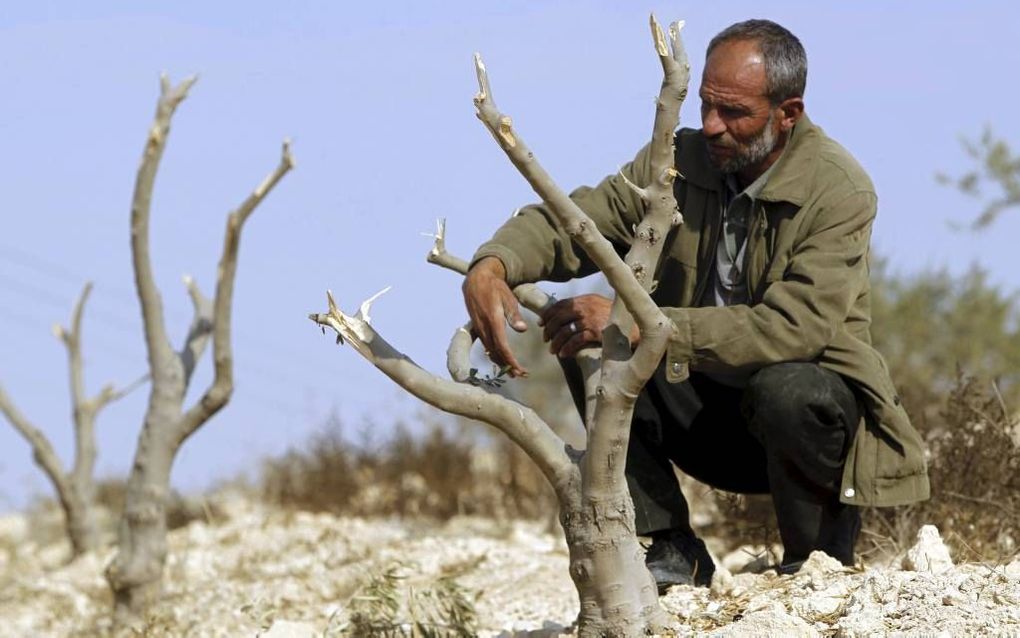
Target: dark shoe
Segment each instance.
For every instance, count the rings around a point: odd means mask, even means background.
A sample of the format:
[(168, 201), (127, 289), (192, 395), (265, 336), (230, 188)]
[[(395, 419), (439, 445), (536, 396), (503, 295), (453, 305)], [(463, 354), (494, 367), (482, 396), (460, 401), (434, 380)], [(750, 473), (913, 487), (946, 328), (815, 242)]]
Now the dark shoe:
[(709, 586), (715, 570), (715, 565), (703, 541), (687, 531), (670, 530), (652, 535), (652, 542), (647, 551), (645, 561), (647, 567), (655, 579), (660, 595), (665, 593), (668, 588), (675, 585)]
[(799, 571), (806, 561), (804, 560), (798, 560), (800, 561), (788, 562), (783, 562), (775, 566), (775, 570), (778, 575), (794, 575)]

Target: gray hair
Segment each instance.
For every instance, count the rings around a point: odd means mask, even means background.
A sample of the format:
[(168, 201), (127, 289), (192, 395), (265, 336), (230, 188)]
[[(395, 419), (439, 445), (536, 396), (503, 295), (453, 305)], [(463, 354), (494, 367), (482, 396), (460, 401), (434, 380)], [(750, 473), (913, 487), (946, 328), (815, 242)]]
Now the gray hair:
[(774, 22), (762, 19), (753, 19), (734, 24), (717, 34), (709, 43), (706, 58), (719, 45), (727, 42), (744, 40), (756, 42), (763, 57), (766, 77), (766, 88), (767, 96), (774, 105), (792, 97), (802, 97), (805, 91), (807, 75), (807, 58), (803, 45), (789, 30)]

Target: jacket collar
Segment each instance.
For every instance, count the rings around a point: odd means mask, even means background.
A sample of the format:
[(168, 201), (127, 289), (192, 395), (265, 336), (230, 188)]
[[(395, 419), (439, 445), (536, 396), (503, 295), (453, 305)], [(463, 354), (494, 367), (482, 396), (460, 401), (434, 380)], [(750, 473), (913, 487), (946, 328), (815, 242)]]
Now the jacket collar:
[[(804, 113), (794, 129), (788, 147), (774, 166), (767, 183), (757, 199), (763, 201), (777, 202), (784, 201), (802, 207), (809, 197), (823, 134)], [(708, 190), (721, 190), (724, 186), (724, 175), (709, 162), (704, 135), (699, 131), (682, 145), (679, 153), (681, 170), (687, 182)]]

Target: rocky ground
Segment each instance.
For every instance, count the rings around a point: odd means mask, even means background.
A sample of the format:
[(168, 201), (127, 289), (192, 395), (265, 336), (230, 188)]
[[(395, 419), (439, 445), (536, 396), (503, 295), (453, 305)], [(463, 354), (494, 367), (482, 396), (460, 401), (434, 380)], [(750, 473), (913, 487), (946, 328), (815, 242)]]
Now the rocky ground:
[[(567, 636), (578, 603), (567, 573), (567, 553), (561, 539), (533, 523), (456, 519), (442, 525), (410, 521), (339, 518), (324, 514), (290, 513), (253, 503), (237, 495), (222, 495), (206, 517), (171, 533), (164, 602), (148, 617), (145, 636), (363, 636), (374, 613), (382, 634), (381, 609), (390, 609), (387, 622), (455, 623), (472, 636)], [(675, 620), (674, 635), (837, 635), (842, 636), (1020, 634), (1020, 560), (1003, 565), (953, 565), (934, 528), (924, 528), (917, 548), (891, 566), (848, 569), (817, 553), (796, 577), (719, 571), (710, 589), (677, 587), (662, 598), (663, 606)], [(29, 518), (19, 515), (0, 518), (0, 636), (91, 636), (106, 633), (110, 596), (101, 572), (111, 556), (111, 548), (66, 564), (67, 544), (46, 542)], [(741, 550), (718, 561), (734, 570), (752, 556)], [(459, 610), (452, 622), (449, 609)]]

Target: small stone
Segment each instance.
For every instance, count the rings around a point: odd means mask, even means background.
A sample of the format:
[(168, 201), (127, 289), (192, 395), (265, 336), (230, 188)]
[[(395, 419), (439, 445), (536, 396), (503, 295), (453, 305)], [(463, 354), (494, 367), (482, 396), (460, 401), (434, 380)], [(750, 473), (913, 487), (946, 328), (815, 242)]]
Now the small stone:
[(313, 638), (320, 635), (316, 627), (308, 623), (282, 620), (279, 620), (274, 622), (266, 632), (258, 634), (260, 638)]
[(0, 516), (0, 543), (12, 545), (17, 545), (24, 542), (29, 538), (31, 533), (27, 518), (19, 514)]
[(836, 559), (822, 551), (818, 550), (811, 552), (808, 558), (803, 564), (797, 574), (799, 576), (805, 575), (810, 576), (822, 576), (837, 573), (841, 573), (845, 571), (846, 567)]
[(1012, 561), (1004, 567), (1004, 572), (1007, 577), (1013, 579), (1020, 579), (1020, 558)]
[(944, 544), (936, 527), (932, 525), (925, 525), (918, 532), (916, 544), (909, 550), (903, 561), (904, 569), (925, 573), (940, 574), (952, 569), (953, 563), (948, 549)]
[(713, 595), (718, 596), (723, 596), (728, 594), (733, 589), (734, 579), (732, 574), (724, 566), (720, 565), (716, 569), (711, 581), (710, 590)]
[(954, 605), (959, 606), (965, 605), (970, 602), (968, 597), (959, 591), (948, 591), (943, 596), (942, 601), (943, 605), (950, 606)]

